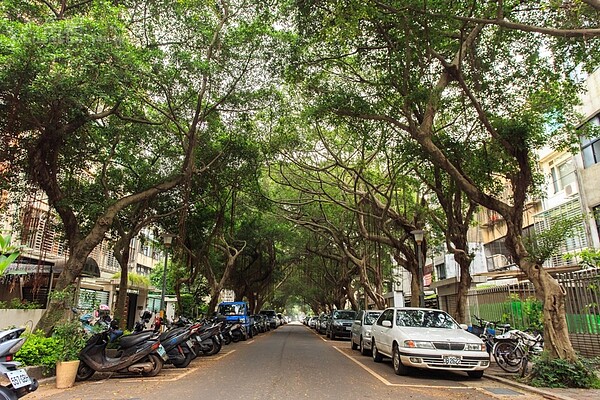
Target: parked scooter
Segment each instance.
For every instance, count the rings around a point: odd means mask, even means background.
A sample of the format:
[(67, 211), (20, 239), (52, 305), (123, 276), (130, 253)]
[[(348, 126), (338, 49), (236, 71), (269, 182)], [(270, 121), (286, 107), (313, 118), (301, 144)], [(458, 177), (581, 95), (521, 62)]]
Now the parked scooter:
[(38, 382), (34, 379), (30, 378), (25, 370), (17, 368), (21, 363), (14, 361), (14, 355), (21, 347), (26, 339), (19, 336), (24, 332), (25, 328), (16, 328), (8, 330), (0, 331), (0, 373), (9, 379), (10, 384), (6, 386), (0, 385), (0, 399), (5, 400), (15, 400), (38, 389)]
[(221, 331), (222, 323), (210, 324), (206, 323), (194, 325), (194, 330), (195, 332), (192, 336), (192, 340), (196, 354), (211, 355), (217, 354), (221, 350), (223, 339), (222, 341)]
[(188, 321), (180, 320), (179, 324), (175, 324), (171, 329), (162, 333), (159, 338), (168, 355), (168, 362), (172, 363), (175, 367), (182, 368), (187, 367), (192, 360), (197, 356), (197, 352), (194, 349), (194, 345), (191, 339), (194, 331), (193, 326), (186, 323)]
[(137, 373), (147, 377), (155, 376), (159, 373), (168, 357), (164, 348), (161, 344), (157, 334), (151, 330), (120, 337), (116, 357), (106, 355), (106, 347), (110, 340), (110, 334), (116, 330), (116, 325), (113, 321), (108, 330), (93, 335), (79, 354), (80, 364), (77, 374), (78, 381), (89, 379), (96, 372), (104, 372)]

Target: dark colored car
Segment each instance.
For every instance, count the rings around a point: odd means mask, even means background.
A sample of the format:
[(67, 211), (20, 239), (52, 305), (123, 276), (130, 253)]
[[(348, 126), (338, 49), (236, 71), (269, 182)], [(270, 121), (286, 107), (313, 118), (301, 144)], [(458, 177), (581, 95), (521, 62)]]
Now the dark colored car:
[(275, 329), (279, 326), (276, 312), (273, 310), (262, 310), (258, 313), (266, 316), (269, 323), (271, 329)]
[(327, 337), (333, 339), (340, 337), (350, 338), (351, 336), (352, 325), (356, 317), (356, 312), (352, 310), (334, 310), (330, 315), (330, 319), (326, 331)]

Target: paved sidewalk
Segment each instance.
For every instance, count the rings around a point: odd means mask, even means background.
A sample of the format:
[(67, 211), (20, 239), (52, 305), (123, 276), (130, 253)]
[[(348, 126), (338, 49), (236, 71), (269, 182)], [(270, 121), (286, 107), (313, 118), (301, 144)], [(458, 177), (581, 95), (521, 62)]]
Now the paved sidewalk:
[(501, 382), (545, 397), (549, 399), (562, 400), (600, 400), (600, 389), (574, 389), (552, 388), (537, 388), (516, 381), (515, 378), (516, 374), (510, 374), (502, 370), (493, 360), (491, 365), (486, 371), (484, 376), (489, 379), (496, 380)]

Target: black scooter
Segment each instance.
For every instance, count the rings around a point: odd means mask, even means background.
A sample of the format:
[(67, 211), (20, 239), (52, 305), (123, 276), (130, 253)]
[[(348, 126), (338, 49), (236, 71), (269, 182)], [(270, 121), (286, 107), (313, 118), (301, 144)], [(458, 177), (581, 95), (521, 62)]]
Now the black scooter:
[(186, 368), (197, 355), (191, 339), (192, 333), (190, 326), (184, 325), (186, 326), (175, 327), (162, 333), (159, 338), (167, 353), (168, 357), (168, 361), (178, 368)]
[(111, 324), (108, 330), (93, 335), (79, 354), (80, 364), (76, 377), (78, 381), (89, 379), (95, 372), (104, 372), (137, 373), (147, 377), (155, 376), (161, 371), (164, 362), (169, 358), (156, 333), (152, 331), (147, 331), (120, 337), (119, 346), (115, 357), (106, 356), (106, 347), (110, 340), (111, 333), (115, 331), (116, 324)]
[(209, 356), (216, 354), (222, 349), (222, 337), (221, 335), (222, 323), (220, 322), (212, 325), (203, 325), (199, 327), (194, 335), (192, 335), (192, 340), (197, 353)]

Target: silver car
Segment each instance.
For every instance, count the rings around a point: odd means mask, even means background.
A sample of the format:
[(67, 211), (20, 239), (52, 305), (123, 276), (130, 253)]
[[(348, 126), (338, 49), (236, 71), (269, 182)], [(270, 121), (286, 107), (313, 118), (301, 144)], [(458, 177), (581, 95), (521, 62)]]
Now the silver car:
[(359, 349), (362, 355), (368, 355), (371, 350), (371, 329), (373, 324), (382, 312), (382, 310), (361, 310), (358, 314), (352, 325), (351, 332), (351, 348), (354, 350)]

